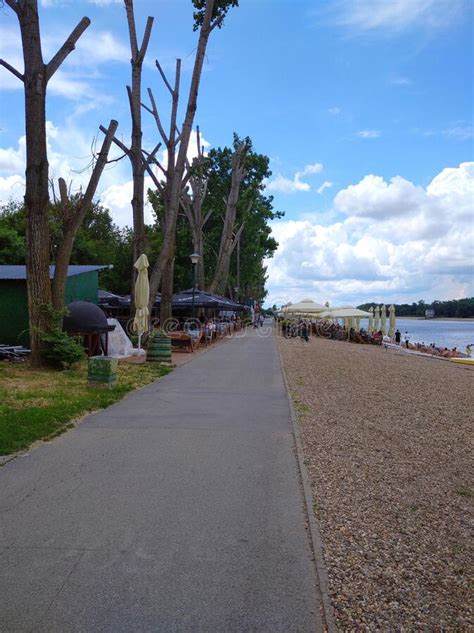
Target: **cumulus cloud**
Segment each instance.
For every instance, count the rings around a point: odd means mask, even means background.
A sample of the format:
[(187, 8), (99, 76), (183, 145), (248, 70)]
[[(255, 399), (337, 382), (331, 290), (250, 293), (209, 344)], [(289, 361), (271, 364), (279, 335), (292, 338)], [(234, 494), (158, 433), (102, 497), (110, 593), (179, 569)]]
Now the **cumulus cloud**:
[(367, 139), (368, 138), (372, 139), (373, 138), (378, 138), (381, 136), (381, 132), (377, 130), (369, 129), (365, 130), (357, 131), (356, 136)]
[(338, 192), (334, 199), (333, 210), (342, 215), (342, 219), (324, 226), (313, 219), (276, 221), (271, 229), (280, 246), (274, 258), (268, 261), (269, 281), (269, 303), (275, 297), (294, 301), (304, 296), (312, 296), (319, 302), (328, 300), (332, 303), (361, 303), (369, 300), (395, 302), (456, 298), (474, 295), (473, 256), (474, 230), (472, 203), (474, 196), (474, 161), (454, 167), (444, 168), (425, 189), (397, 175), (387, 183), (380, 176), (368, 175), (358, 183)]
[(302, 171), (297, 171), (292, 180), (279, 174), (272, 180), (266, 184), (266, 188), (270, 191), (280, 192), (288, 194), (300, 191), (307, 192), (311, 190), (310, 184), (301, 180), (304, 176), (313, 175), (319, 173), (323, 170), (323, 164), (319, 163), (307, 164)]

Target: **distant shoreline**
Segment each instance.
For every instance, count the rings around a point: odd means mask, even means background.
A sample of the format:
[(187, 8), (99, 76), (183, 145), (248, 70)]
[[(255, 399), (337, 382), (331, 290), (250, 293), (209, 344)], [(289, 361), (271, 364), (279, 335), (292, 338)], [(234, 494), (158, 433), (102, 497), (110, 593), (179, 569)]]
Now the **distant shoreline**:
[(396, 315), (396, 319), (420, 320), (425, 321), (459, 321), (461, 322), (474, 321), (474, 317), (467, 317), (463, 318), (457, 317), (440, 317), (428, 318), (417, 316), (404, 316)]

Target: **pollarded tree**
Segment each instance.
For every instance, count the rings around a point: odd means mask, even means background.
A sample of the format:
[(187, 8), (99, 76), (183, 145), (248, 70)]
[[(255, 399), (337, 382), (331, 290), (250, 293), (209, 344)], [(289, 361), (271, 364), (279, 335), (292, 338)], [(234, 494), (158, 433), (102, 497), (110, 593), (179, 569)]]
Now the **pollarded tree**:
[(58, 205), (60, 210), (61, 238), (56, 256), (56, 262), (52, 285), (52, 301), (54, 309), (58, 311), (63, 309), (68, 268), (76, 235), (90, 207), (103, 171), (107, 163), (108, 155), (118, 123), (113, 119), (109, 125), (85, 192), (81, 194), (72, 202), (68, 194), (66, 183), (63, 178), (59, 178), (60, 205)]
[[(133, 258), (135, 262), (145, 251), (144, 191), (145, 166), (142, 151), (141, 88), (143, 64), (150, 38), (154, 18), (149, 16), (146, 23), (143, 39), (139, 47), (137, 36), (133, 0), (124, 0), (130, 41), (132, 78), (131, 86), (127, 85), (127, 92), (130, 109), (132, 126), (130, 146), (126, 146), (123, 142), (114, 137), (114, 141), (129, 159), (132, 167), (133, 185), (133, 195), (131, 200), (133, 221)], [(160, 143), (151, 154), (149, 160), (153, 158), (159, 149)], [(106, 133), (105, 128), (101, 127), (102, 132)], [(134, 290), (134, 284), (132, 284), (132, 297)]]
[(185, 179), (189, 185), (184, 187), (181, 199), (181, 205), (190, 227), (192, 234), (192, 251), (200, 256), (196, 269), (196, 282), (199, 289), (204, 290), (205, 285), (204, 270), (204, 228), (212, 212), (211, 208), (204, 214), (203, 205), (207, 191), (208, 180), (207, 167), (207, 162), (204, 153), (204, 149), (201, 145), (199, 126), (196, 126), (197, 156), (191, 163), (187, 162), (187, 173)]
[(237, 206), (239, 201), (239, 195), (241, 184), (246, 174), (245, 161), (247, 154), (251, 147), (250, 139), (247, 139), (242, 142), (236, 141), (234, 150), (231, 161), (230, 179), (229, 192), (225, 199), (225, 210), (221, 238), (215, 270), (213, 278), (209, 285), (209, 292), (223, 294), (226, 290), (229, 273), (231, 257), (234, 250), (240, 239), (244, 226), (243, 222), (238, 228), (236, 225)]
[[(195, 8), (194, 16), (195, 22), (194, 29), (200, 31), (183, 124), (179, 130), (177, 124), (177, 116), (179, 101), (180, 75), (181, 63), (177, 60), (174, 85), (169, 82), (158, 62), (157, 67), (164, 82), (171, 95), (172, 102), (169, 132), (165, 133), (152, 91), (149, 89), (150, 106), (144, 106), (154, 117), (167, 154), (166, 168), (147, 154), (144, 160), (147, 169), (163, 199), (164, 209), (163, 237), (161, 249), (150, 276), (150, 311), (157, 291), (165, 275), (167, 279), (162, 286), (162, 292), (166, 289), (161, 301), (161, 317), (163, 321), (171, 316), (171, 296), (169, 291), (173, 284), (173, 261), (175, 250), (175, 241), (176, 225), (180, 208), (188, 147), (197, 106), (198, 92), (207, 44), (211, 33), (216, 27), (221, 28), (228, 9), (233, 6), (238, 6), (238, 0), (192, 0)], [(153, 162), (157, 164), (163, 174), (163, 178), (158, 178), (149, 165)]]
[(13, 10), (18, 19), (21, 34), (24, 65), (23, 73), (13, 67), (6, 60), (0, 60), (1, 64), (24, 83), (25, 107), (26, 162), (26, 177), (25, 204), (27, 211), (27, 242), (26, 257), (30, 342), (32, 353), (32, 365), (37, 368), (41, 363), (40, 331), (48, 329), (48, 321), (41, 306), (51, 304), (51, 288), (49, 276), (49, 241), (48, 208), (49, 195), (48, 166), (46, 138), (46, 115), (45, 110), (47, 86), (49, 81), (67, 57), (74, 49), (77, 41), (90, 23), (90, 19), (84, 16), (52, 59), (46, 65), (43, 59), (38, 12), (37, 0), (5, 0), (6, 4)]
[[(262, 261), (272, 256), (277, 247), (277, 243), (271, 236), (270, 221), (282, 217), (283, 214), (273, 209), (273, 198), (264, 194), (265, 182), (271, 174), (268, 157), (253, 151), (251, 140), (247, 138), (245, 142), (247, 146), (245, 161), (245, 172), (239, 187), (239, 193), (234, 218), (233, 233), (230, 237), (230, 258), (226, 274), (218, 290), (232, 297), (234, 288), (238, 287), (239, 299), (259, 298), (265, 281), (265, 267)], [(235, 149), (244, 143), (238, 136), (234, 134), (234, 148), (221, 148), (211, 149), (208, 154), (208, 186), (204, 212), (211, 208), (213, 212), (206, 226), (205, 242), (206, 276), (209, 286), (216, 277), (226, 217), (226, 209), (232, 184), (232, 164), (235, 159)]]

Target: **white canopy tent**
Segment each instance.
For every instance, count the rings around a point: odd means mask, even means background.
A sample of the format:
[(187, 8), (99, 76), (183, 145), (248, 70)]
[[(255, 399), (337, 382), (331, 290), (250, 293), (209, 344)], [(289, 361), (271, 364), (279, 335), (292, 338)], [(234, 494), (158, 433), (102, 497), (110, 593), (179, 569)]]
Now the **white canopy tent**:
[(341, 319), (350, 318), (369, 318), (371, 313), (351, 307), (346, 307), (344, 308), (335, 308), (330, 310), (323, 313), (324, 317), (321, 318), (343, 318)]
[(327, 307), (321, 304), (319, 304), (310, 299), (304, 299), (298, 303), (287, 305), (282, 309), (282, 313), (286, 316), (296, 316), (300, 315), (309, 316), (315, 316), (324, 311), (327, 310)]

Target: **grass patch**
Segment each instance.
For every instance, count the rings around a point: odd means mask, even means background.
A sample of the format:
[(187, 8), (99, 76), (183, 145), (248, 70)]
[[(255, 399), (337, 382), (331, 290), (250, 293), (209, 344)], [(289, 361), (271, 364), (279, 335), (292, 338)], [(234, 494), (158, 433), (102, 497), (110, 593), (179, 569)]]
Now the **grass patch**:
[(464, 497), (471, 498), (474, 496), (474, 490), (466, 486), (461, 486), (456, 489), (455, 492), (457, 494)]
[(28, 364), (0, 363), (0, 455), (7, 455), (26, 448), (36, 440), (54, 437), (72, 426), (71, 421), (89, 412), (109, 406), (134, 389), (141, 387), (169, 373), (172, 369), (151, 364), (119, 364), (117, 385), (110, 389), (91, 388), (87, 386), (87, 362), (82, 362), (77, 368), (61, 371), (48, 369), (32, 370)]
[(301, 415), (309, 412), (310, 411), (310, 407), (308, 405), (297, 400), (294, 401), (294, 406), (297, 413)]

